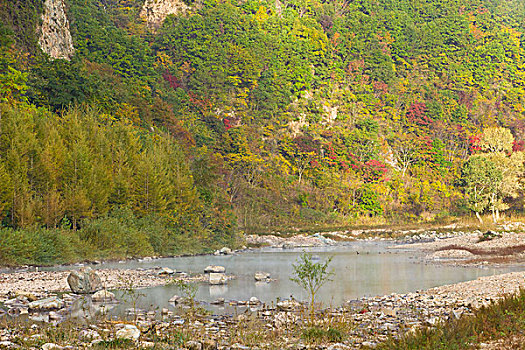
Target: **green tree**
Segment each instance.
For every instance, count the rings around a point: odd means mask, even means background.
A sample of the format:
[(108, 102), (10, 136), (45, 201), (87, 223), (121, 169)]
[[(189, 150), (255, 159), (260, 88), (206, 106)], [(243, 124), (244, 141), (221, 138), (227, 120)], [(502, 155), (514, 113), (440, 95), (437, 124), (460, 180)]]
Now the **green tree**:
[(333, 258), (334, 257), (329, 257), (325, 262), (314, 262), (312, 254), (304, 252), (297, 260), (295, 265), (293, 263), (294, 277), (289, 278), (294, 282), (304, 289), (308, 293), (310, 300), (310, 309), (312, 322), (315, 309), (315, 298), (320, 288), (329, 281), (333, 275), (333, 272), (328, 271), (328, 267)]
[(476, 216), (481, 223), (483, 222), (480, 214), (492, 203), (497, 195), (497, 191), (502, 181), (503, 177), (501, 172), (494, 163), (485, 157), (479, 156), (472, 156), (465, 164), (462, 169), (462, 175), (461, 179), (467, 198), (467, 205), (471, 210), (475, 212)]

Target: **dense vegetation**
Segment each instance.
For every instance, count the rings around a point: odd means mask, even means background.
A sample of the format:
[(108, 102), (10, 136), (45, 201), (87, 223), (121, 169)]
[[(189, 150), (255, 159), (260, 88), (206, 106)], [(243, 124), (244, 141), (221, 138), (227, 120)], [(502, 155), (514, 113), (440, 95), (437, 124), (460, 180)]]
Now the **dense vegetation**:
[[(29, 237), (37, 231), (50, 237), (70, 237), (103, 250), (138, 242), (135, 249), (117, 250), (119, 255), (179, 252), (183, 242), (215, 242), (209, 246), (231, 243), (238, 228), (245, 230), (416, 221), (491, 212), (497, 221), (501, 210), (522, 211), (523, 148), (525, 133), (525, 87), (524, 58), (525, 4), (518, 0), (434, 0), (424, 1), (393, 0), (329, 1), (307, 0), (185, 1), (192, 7), (188, 13), (168, 16), (159, 28), (151, 29), (140, 16), (142, 0), (65, 0), (76, 52), (71, 61), (49, 59), (37, 46), (42, 0), (13, 1), (0, 4), (0, 215), (3, 235)], [(108, 231), (115, 221), (124, 228)]]

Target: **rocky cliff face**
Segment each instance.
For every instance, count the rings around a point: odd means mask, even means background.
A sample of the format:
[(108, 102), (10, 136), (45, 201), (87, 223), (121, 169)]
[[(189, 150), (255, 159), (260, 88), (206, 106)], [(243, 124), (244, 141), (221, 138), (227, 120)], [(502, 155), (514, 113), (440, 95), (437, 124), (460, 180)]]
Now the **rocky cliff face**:
[(160, 27), (162, 23), (168, 15), (173, 14), (179, 14), (184, 13), (188, 11), (190, 7), (185, 4), (182, 0), (146, 0), (141, 11), (140, 16), (146, 20), (148, 27), (154, 30)]
[(74, 53), (73, 43), (69, 27), (69, 22), (65, 10), (64, 0), (45, 0), (44, 7), (44, 11), (42, 17), (42, 25), (40, 29), (40, 33), (39, 44), (43, 51), (53, 58), (56, 59), (70, 59)]

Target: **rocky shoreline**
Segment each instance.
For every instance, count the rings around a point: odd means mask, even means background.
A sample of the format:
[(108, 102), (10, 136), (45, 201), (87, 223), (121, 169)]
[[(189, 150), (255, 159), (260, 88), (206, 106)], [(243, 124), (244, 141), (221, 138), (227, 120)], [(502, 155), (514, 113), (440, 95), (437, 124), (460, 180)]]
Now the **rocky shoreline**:
[[(301, 334), (311, 321), (307, 321), (307, 305), (291, 300), (269, 305), (263, 304), (257, 300), (233, 301), (229, 304), (239, 310), (233, 314), (220, 316), (203, 313), (196, 307), (174, 300), (173, 309), (151, 310), (128, 310), (128, 318), (122, 318), (120, 323), (110, 322), (102, 316), (107, 308), (107, 299), (102, 301), (66, 293), (57, 298), (56, 293), (68, 291), (67, 278), (69, 271), (18, 271), (0, 275), (0, 303), (4, 303), (3, 312), (16, 309), (15, 318), (27, 314), (30, 321), (61, 326), (68, 315), (79, 314), (78, 305), (89, 304), (88, 313), (82, 308), (81, 319), (89, 319), (89, 326), (84, 323), (73, 326), (77, 340), (57, 344), (49, 342), (42, 344), (44, 336), (39, 328), (20, 328), (0, 327), (0, 348), (18, 348), (17, 339), (24, 338), (26, 342), (36, 344), (28, 348), (43, 349), (91, 348), (122, 338), (132, 342), (134, 348), (146, 348), (156, 346), (155, 339), (167, 339), (174, 331), (185, 335), (187, 340), (179, 345), (181, 349), (342, 349), (373, 348), (390, 337), (397, 337), (424, 327), (433, 327), (440, 322), (470, 314), (477, 308), (485, 306), (507, 294), (515, 293), (525, 286), (525, 271), (478, 278), (474, 280), (410, 293), (368, 297), (348, 301), (340, 307), (318, 310), (314, 323), (320, 327), (337, 324), (344, 328), (346, 338), (314, 345), (304, 341)], [(490, 258), (498, 257), (525, 243), (525, 233), (505, 232), (481, 241), (484, 233), (476, 232), (421, 232), (402, 239), (404, 243), (413, 242), (417, 243), (395, 245), (395, 249), (416, 249), (428, 252), (427, 259), (440, 263), (470, 263), (475, 252), (490, 252), (478, 255), (490, 264), (494, 262)], [(131, 281), (134, 288), (159, 286), (176, 280), (205, 282), (210, 278), (205, 275), (189, 276), (183, 273), (152, 268), (145, 270), (103, 269), (97, 270), (106, 289), (124, 289)], [(333, 240), (320, 235), (286, 238), (274, 236), (247, 237), (248, 243), (254, 245), (268, 245), (282, 248), (338, 244)], [(245, 333), (259, 340), (256, 345), (251, 343)], [(511, 255), (515, 263), (521, 256), (522, 251)], [(13, 315), (9, 314), (6, 322), (7, 326)], [(159, 348), (172, 348), (163, 343)], [(267, 338), (266, 333), (277, 336)], [(109, 303), (117, 302), (110, 297)]]

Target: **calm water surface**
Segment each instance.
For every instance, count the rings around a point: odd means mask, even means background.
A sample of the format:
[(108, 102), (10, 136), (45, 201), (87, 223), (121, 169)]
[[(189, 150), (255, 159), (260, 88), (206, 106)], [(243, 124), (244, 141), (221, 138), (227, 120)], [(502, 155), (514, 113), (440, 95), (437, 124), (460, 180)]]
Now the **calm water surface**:
[[(304, 248), (292, 249), (268, 248), (230, 256), (201, 256), (170, 258), (165, 258), (147, 262), (106, 263), (96, 268), (146, 268), (156, 266), (166, 267), (189, 273), (202, 273), (206, 265), (221, 265), (226, 267), (226, 272), (237, 277), (224, 286), (211, 286), (205, 283), (199, 284), (197, 299), (206, 302), (210, 302), (220, 297), (230, 300), (247, 300), (253, 296), (267, 303), (292, 296), (297, 299), (306, 300), (308, 295), (289, 279), (293, 273), (293, 265), (303, 251), (311, 252), (322, 260), (333, 257), (330, 267), (334, 273), (333, 281), (327, 283), (319, 292), (318, 300), (326, 304), (339, 305), (347, 300), (368, 296), (411, 292), (422, 289), (474, 279), (478, 277), (503, 273), (523, 269), (519, 267), (495, 268), (470, 268), (427, 264), (420, 262), (421, 253), (417, 251), (389, 249), (393, 242), (354, 242), (349, 244), (330, 247)], [(140, 301), (141, 308), (160, 308), (169, 306), (168, 300), (175, 294), (180, 294), (176, 287), (170, 286), (146, 288), (140, 291), (144, 294)], [(253, 276), (256, 271), (269, 272), (275, 281), (268, 283), (256, 283)]]

